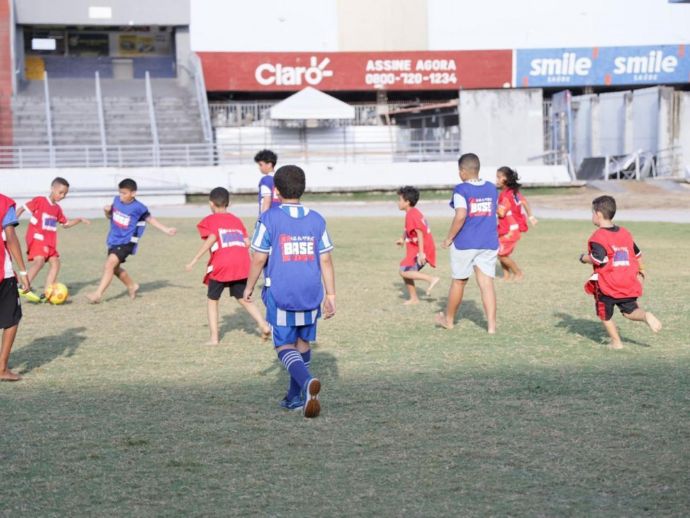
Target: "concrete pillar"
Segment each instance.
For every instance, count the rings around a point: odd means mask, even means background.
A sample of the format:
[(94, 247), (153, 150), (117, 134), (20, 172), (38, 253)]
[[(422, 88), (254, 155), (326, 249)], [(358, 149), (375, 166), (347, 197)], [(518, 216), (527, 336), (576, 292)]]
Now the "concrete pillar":
[(591, 156), (601, 156), (601, 139), (600, 116), (599, 95), (592, 95), (591, 99), (590, 114), (591, 119), (590, 126), (591, 130), (590, 135), (591, 142), (590, 143)]
[(634, 129), (633, 106), (633, 93), (630, 91), (624, 93), (624, 107), (625, 111), (624, 122), (624, 153), (629, 154), (635, 151), (634, 146)]

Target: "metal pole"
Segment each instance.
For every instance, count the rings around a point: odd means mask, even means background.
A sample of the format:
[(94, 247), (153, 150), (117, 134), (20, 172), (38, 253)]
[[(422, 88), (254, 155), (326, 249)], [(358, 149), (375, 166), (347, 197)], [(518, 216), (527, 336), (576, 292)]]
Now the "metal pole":
[(153, 164), (156, 168), (160, 166), (160, 148), (159, 139), (155, 115), (153, 98), (152, 89), (150, 81), (150, 76), (148, 71), (145, 71), (145, 78), (146, 94), (149, 113), (150, 124), (153, 143)]
[(107, 145), (105, 127), (104, 111), (102, 99), (102, 95), (99, 72), (95, 71), (95, 82), (97, 106), (102, 154), (102, 163), (103, 167), (107, 167)]
[(636, 180), (639, 181), (640, 179), (640, 157), (639, 152), (635, 152), (635, 166)]
[(610, 172), (609, 155), (606, 155), (605, 158), (605, 166), (604, 171), (605, 177), (605, 181), (608, 181), (609, 179)]
[(55, 152), (53, 144), (52, 122), (50, 98), (48, 79), (48, 72), (44, 70), (44, 94), (45, 102), (46, 124), (49, 158), (49, 163), (50, 167), (55, 167)]

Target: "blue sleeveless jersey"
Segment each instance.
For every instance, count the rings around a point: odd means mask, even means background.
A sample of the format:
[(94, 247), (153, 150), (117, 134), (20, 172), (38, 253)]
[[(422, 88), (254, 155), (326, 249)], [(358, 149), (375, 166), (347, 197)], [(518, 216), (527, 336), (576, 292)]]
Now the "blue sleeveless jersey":
[(271, 196), (271, 204), (269, 208), (278, 207), (280, 204), (280, 199), (277, 194), (274, 184), (274, 179), (272, 174), (267, 174), (262, 177), (258, 185), (259, 192), (258, 193), (258, 197), (259, 217), (261, 214), (261, 208), (263, 197), (269, 195)]
[(150, 215), (147, 207), (136, 199), (128, 204), (122, 203), (118, 195), (113, 199), (112, 208), (112, 216), (110, 222), (110, 230), (107, 239), (107, 243), (108, 247), (119, 246), (131, 243), (135, 243), (133, 253), (136, 253), (138, 242), (145, 230), (146, 220)]
[(450, 205), (452, 209), (467, 208), (467, 215), (463, 226), (454, 239), (454, 245), (457, 250), (476, 249), (496, 250), (499, 246), (498, 239), (496, 210), (498, 196), (496, 187), (493, 183), (481, 180), (469, 181), (457, 185), (454, 190)]
[[(320, 254), (329, 252), (334, 248), (326, 229), (326, 222), (321, 215), (300, 205), (283, 204), (278, 207), (269, 209), (261, 217), (252, 238), (252, 248), (256, 251), (270, 254), (264, 271), (265, 283), (263, 299), (268, 309), (267, 320), (274, 325), (310, 325), (318, 316), (318, 311), (324, 295), (321, 277)], [(288, 311), (286, 324), (281, 316)], [(291, 312), (303, 313), (296, 317)]]

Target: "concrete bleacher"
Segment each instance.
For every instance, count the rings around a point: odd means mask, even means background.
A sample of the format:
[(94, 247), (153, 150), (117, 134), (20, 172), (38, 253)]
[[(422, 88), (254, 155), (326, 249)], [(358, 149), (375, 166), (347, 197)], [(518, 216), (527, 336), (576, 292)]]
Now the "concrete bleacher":
[[(94, 79), (49, 79), (53, 141), (55, 146), (100, 146), (101, 139)], [(106, 142), (107, 146), (120, 145), (150, 145), (153, 140), (150, 116), (146, 96), (145, 83), (140, 80), (122, 80), (102, 79), (101, 84)], [(180, 86), (175, 79), (156, 79), (151, 81), (157, 130), (161, 144), (194, 144), (203, 142), (203, 132), (201, 118), (196, 99), (189, 90)], [(14, 146), (44, 146), (48, 144), (44, 88), (44, 81), (29, 81), (20, 89), (13, 102)]]

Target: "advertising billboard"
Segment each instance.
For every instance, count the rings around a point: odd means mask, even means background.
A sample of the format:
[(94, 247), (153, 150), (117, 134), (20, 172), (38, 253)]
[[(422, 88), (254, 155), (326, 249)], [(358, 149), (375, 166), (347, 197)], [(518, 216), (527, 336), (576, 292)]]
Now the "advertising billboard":
[(658, 46), (570, 48), (536, 49), (516, 50), (515, 87), (550, 87), (669, 84), (690, 82), (690, 53), (686, 45), (660, 45)]
[(446, 90), (511, 87), (512, 78), (512, 50), (488, 50), (482, 51), (340, 52), (301, 52), (279, 53), (233, 52), (198, 52), (203, 65), (207, 91), (295, 91), (310, 86), (326, 91), (362, 91), (382, 89), (389, 90)]

